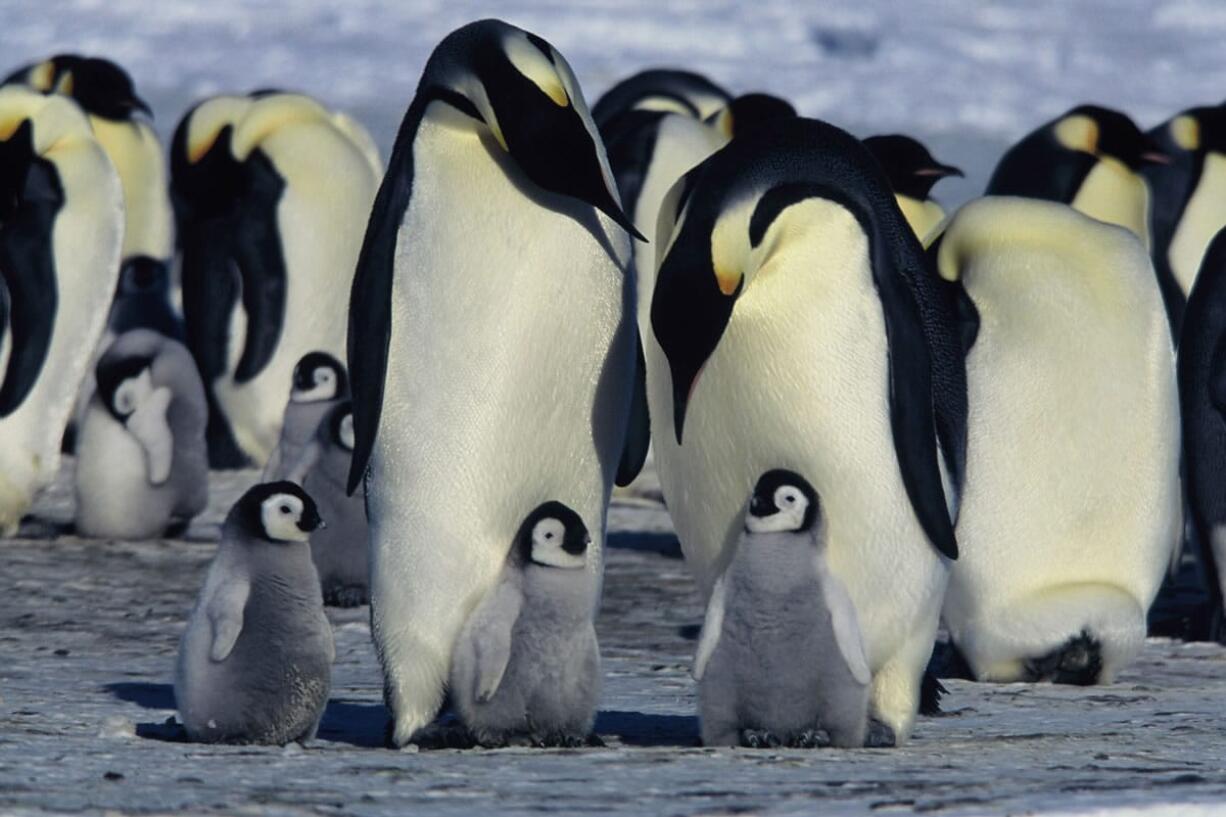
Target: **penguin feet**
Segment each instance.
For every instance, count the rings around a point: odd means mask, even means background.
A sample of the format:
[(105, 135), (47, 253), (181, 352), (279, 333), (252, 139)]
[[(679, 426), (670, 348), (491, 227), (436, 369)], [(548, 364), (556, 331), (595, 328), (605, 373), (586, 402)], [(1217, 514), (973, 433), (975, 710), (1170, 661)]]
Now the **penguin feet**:
[(333, 584), (323, 588), (324, 605), (341, 608), (349, 608), (361, 606), (367, 604), (369, 599), (368, 588), (364, 585), (353, 585)]
[(581, 748), (590, 745), (589, 740), (592, 738), (572, 734), (553, 733), (537, 738), (533, 744), (539, 748)]
[(453, 720), (434, 723), (414, 734), (413, 742), (422, 750), (471, 749), (478, 745), (487, 745), (461, 723)]
[(831, 746), (831, 739), (829, 735), (825, 730), (819, 729), (810, 729), (796, 735), (788, 745), (793, 748), (806, 749), (825, 748)]
[(1025, 680), (1031, 682), (1050, 681), (1054, 683), (1087, 686), (1097, 683), (1102, 670), (1102, 649), (1099, 641), (1083, 630), (1078, 636), (1072, 638), (1059, 648), (1039, 658), (1029, 660), (1024, 664)]
[(872, 718), (869, 722), (864, 744), (865, 748), (891, 748), (896, 746), (896, 736), (894, 730), (882, 721)]
[(782, 741), (772, 733), (766, 730), (746, 729), (741, 731), (741, 745), (748, 748), (763, 749), (777, 748), (782, 746)]

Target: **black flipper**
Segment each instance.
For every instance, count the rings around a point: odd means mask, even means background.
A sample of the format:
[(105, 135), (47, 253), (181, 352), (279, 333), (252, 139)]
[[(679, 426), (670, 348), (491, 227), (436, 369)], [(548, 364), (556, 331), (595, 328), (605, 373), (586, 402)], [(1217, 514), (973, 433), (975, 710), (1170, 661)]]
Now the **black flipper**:
[(933, 717), (941, 714), (940, 702), (942, 697), (948, 694), (948, 690), (940, 681), (935, 673), (930, 668), (925, 670), (921, 682), (919, 714), (926, 717)]
[(645, 361), (641, 338), (636, 331), (636, 362), (625, 442), (615, 481), (618, 486), (628, 486), (639, 474), (645, 461), (651, 441), (649, 408), (647, 403)]
[(235, 382), (240, 384), (248, 382), (258, 375), (272, 359), (282, 332), (285, 314), (287, 275), (280, 237), (277, 230), (276, 209), (286, 185), (265, 154), (257, 149), (245, 162), (248, 184), (243, 204), (244, 216), (240, 218), (234, 248), (235, 256), (242, 278), (242, 299), (247, 318), (245, 344), (234, 375)]

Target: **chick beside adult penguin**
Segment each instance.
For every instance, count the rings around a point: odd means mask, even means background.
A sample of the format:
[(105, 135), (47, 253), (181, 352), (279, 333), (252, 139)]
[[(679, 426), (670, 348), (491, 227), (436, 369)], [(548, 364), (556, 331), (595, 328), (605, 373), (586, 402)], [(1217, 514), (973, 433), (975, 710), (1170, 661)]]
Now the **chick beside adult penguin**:
[(89, 402), (79, 431), (75, 478), (77, 507), (76, 528), (83, 535), (101, 538), (139, 539), (161, 536), (170, 528), (181, 529), (206, 507), (208, 498), (208, 465), (205, 438), (207, 407), (203, 387), (189, 352), (180, 343), (148, 329), (134, 329), (119, 336), (103, 354), (95, 369), (97, 389)]
[(921, 242), (926, 246), (930, 243), (934, 232), (945, 219), (945, 210), (929, 196), (932, 188), (942, 178), (964, 175), (960, 168), (938, 162), (923, 144), (914, 138), (899, 133), (868, 137), (863, 140), (864, 144), (884, 168), (903, 214)]
[(199, 742), (282, 744), (313, 739), (327, 703), (335, 651), (331, 626), (324, 613), (317, 577), (307, 539), (322, 524), (313, 500), (298, 485), (286, 481), (255, 485), (243, 495), (229, 513), (222, 528), (222, 538), (180, 643), (174, 684), (176, 704), (189, 739)]
[(328, 352), (312, 351), (303, 356), (295, 367), (288, 401), (285, 406), (279, 441), (269, 458), (262, 475), (264, 482), (286, 478), (301, 457), (304, 449), (314, 439), (320, 424), (333, 408), (349, 398), (348, 376), (344, 365)]

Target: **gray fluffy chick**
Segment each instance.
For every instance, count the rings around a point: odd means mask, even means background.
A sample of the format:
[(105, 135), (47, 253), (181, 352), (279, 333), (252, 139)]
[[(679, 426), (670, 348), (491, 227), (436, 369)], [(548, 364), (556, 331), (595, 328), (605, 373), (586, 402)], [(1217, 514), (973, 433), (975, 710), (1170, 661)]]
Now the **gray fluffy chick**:
[(289, 399), (284, 412), (280, 437), (262, 473), (262, 481), (292, 479), (290, 472), (300, 460), (306, 447), (311, 443), (321, 422), (336, 405), (350, 397), (346, 367), (327, 352), (315, 351), (303, 356), (296, 365), (293, 374)]

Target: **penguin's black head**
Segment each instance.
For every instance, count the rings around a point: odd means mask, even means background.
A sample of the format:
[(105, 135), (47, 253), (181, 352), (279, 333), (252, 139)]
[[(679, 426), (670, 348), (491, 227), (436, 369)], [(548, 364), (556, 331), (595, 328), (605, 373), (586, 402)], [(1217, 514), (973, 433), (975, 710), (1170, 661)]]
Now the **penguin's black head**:
[(1226, 155), (1226, 106), (1192, 108), (1182, 112), (1150, 133), (1167, 154), (1188, 153), (1202, 154), (1213, 152)]
[(122, 296), (149, 295), (158, 295), (167, 293), (170, 288), (170, 273), (167, 265), (163, 262), (144, 255), (131, 258), (125, 261), (121, 269), (117, 289), (117, 295)]
[(1094, 105), (1081, 105), (1071, 110), (1053, 124), (1056, 139), (1067, 149), (1078, 150), (1100, 156), (1111, 156), (1135, 171), (1147, 164), (1167, 164), (1170, 160), (1157, 142), (1140, 130), (1132, 119), (1118, 111)]
[(797, 473), (783, 469), (775, 469), (767, 472), (760, 477), (751, 496), (745, 522), (746, 531), (753, 533), (780, 532), (803, 532), (811, 530), (819, 518), (820, 505), (816, 492), (810, 483)]
[(124, 69), (108, 59), (61, 53), (42, 63), (25, 68), (25, 81), (37, 90), (46, 93), (60, 93), (72, 98), (89, 114), (110, 120), (129, 121), (136, 111), (141, 111), (152, 118), (152, 112), (148, 105), (137, 96), (131, 77)]
[(257, 484), (247, 491), (233, 508), (230, 515), (248, 535), (272, 542), (306, 542), (311, 532), (325, 526), (319, 515), (314, 501), (298, 484), (288, 481)]
[(557, 501), (550, 501), (539, 506), (527, 516), (516, 535), (513, 550), (519, 563), (564, 569), (578, 569), (586, 566), (586, 555), (591, 539), (588, 529), (577, 513), (567, 506)]
[(934, 184), (941, 179), (950, 176), (963, 177), (963, 173), (959, 168), (938, 162), (921, 142), (905, 135), (892, 134), (868, 137), (862, 141), (884, 169), (894, 191), (900, 195), (919, 200), (926, 200)]
[(443, 100), (484, 123), (501, 146), (536, 185), (552, 193), (573, 197), (592, 205), (640, 240), (644, 240), (621, 208), (602, 142), (587, 110), (579, 85), (565, 59), (546, 40), (497, 20), (481, 20), (458, 29), (443, 40), (430, 58), (419, 94)]
[(774, 121), (796, 117), (797, 113), (794, 107), (784, 99), (766, 93), (750, 93), (736, 97), (722, 109), (708, 118), (707, 122), (717, 128), (727, 137), (742, 136)]
[(322, 351), (313, 351), (303, 356), (296, 365), (293, 374), (291, 401), (299, 403), (333, 400), (348, 393), (348, 384), (346, 370), (343, 364), (330, 354)]
[(137, 408), (154, 388), (151, 369), (153, 361), (152, 356), (137, 356), (117, 358), (104, 355), (95, 368), (95, 373), (99, 398), (112, 416), (121, 423), (125, 423)]
[(355, 441), (353, 423), (353, 409), (351, 401), (346, 400), (332, 409), (327, 419), (328, 434), (332, 443), (347, 452), (352, 453), (355, 446)]

